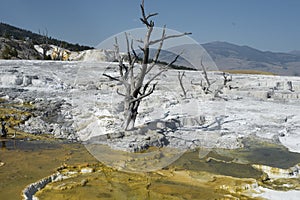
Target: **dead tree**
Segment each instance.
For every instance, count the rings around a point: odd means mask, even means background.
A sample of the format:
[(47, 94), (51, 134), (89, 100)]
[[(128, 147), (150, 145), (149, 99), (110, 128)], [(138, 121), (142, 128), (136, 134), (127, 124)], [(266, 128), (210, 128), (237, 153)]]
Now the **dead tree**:
[(287, 81), (288, 89), (289, 91), (294, 92), (293, 85), (292, 86), (292, 81)]
[(232, 81), (232, 75), (229, 76), (229, 75), (224, 72), (223, 73), (223, 79), (224, 77), (223, 84), (225, 86), (227, 86), (227, 83)]
[(183, 97), (186, 98), (187, 96), (187, 92), (184, 87), (183, 82), (183, 80), (182, 82), (184, 75), (185, 77), (185, 72), (182, 73), (182, 75), (179, 71), (178, 73), (178, 78), (180, 86), (183, 92)]
[[(215, 84), (213, 88), (213, 85), (218, 81), (211, 81), (208, 77), (207, 71), (202, 61), (202, 59), (200, 63), (203, 73), (203, 79), (198, 83), (193, 82), (193, 79), (191, 82), (192, 85), (196, 85), (200, 86), (205, 95), (209, 94), (213, 96), (212, 97), (216, 98), (220, 98), (226, 100), (228, 99), (224, 98), (219, 95), (224, 93), (223, 92), (224, 87), (227, 87), (227, 83), (232, 81), (232, 76), (230, 76), (224, 72), (222, 74), (224, 79), (223, 81), (223, 85), (216, 86)], [(228, 87), (231, 88), (231, 86)]]
[[(46, 60), (48, 59), (47, 53), (50, 49), (50, 46), (48, 42), (49, 37), (48, 36), (48, 31), (46, 28), (45, 32), (42, 33), (42, 42), (41, 46), (43, 53), (42, 51), (43, 57), (43, 59)], [(41, 36), (40, 30), (39, 33)]]
[(206, 69), (202, 61), (202, 59), (200, 64), (203, 72), (204, 80), (205, 81), (201, 80), (200, 83), (194, 83), (192, 80), (191, 83), (193, 85), (199, 85), (204, 93), (204, 94), (208, 94), (212, 93), (211, 88), (210, 89), (211, 85), (215, 82), (211, 82), (208, 77)]
[(211, 90), (212, 83), (213, 84), (216, 82), (211, 82), (208, 77), (206, 68), (205, 67), (202, 61), (202, 58), (201, 60), (201, 67), (203, 72), (204, 80), (205, 81), (204, 83), (201, 79), (200, 84), (200, 85), (204, 93), (207, 94), (214, 92), (212, 91)]
[[(165, 27), (163, 28), (161, 37), (155, 40), (151, 40), (151, 35), (154, 28), (154, 21), (149, 19), (159, 14), (157, 13), (153, 13), (146, 15), (144, 7), (144, 0), (143, 0), (140, 6), (141, 10), (142, 17), (140, 19), (145, 26), (146, 26), (147, 30), (144, 40), (137, 40), (135, 41), (141, 44), (140, 48), (142, 52), (142, 59), (141, 64), (136, 64), (139, 58), (136, 53), (133, 47), (133, 38), (130, 42), (127, 34), (125, 33), (126, 42), (127, 46), (127, 54), (128, 64), (124, 62), (124, 58), (120, 57), (119, 47), (117, 38), (115, 38), (115, 54), (119, 64), (119, 77), (114, 77), (107, 74), (102, 74), (111, 79), (119, 82), (123, 85), (124, 91), (123, 93), (117, 90), (118, 94), (124, 97), (124, 117), (123, 128), (126, 130), (130, 130), (134, 128), (135, 123), (138, 113), (138, 109), (142, 100), (150, 95), (154, 92), (157, 82), (153, 83), (155, 79), (168, 69), (174, 62), (178, 59), (179, 55), (176, 56), (172, 62), (161, 68), (159, 72), (154, 75), (150, 76), (149, 72), (157, 65), (158, 60), (164, 41), (173, 38), (181, 37), (192, 33), (185, 33), (173, 35), (167, 35)], [(157, 44), (158, 44), (158, 48), (155, 55), (153, 59), (149, 59), (150, 53), (150, 47)]]

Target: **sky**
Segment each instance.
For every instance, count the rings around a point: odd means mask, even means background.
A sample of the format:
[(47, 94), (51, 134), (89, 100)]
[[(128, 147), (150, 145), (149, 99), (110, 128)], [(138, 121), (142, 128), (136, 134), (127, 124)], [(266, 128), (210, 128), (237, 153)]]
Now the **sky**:
[[(265, 51), (284, 52), (295, 50), (300, 50), (300, 0), (145, 0), (145, 5), (146, 13), (158, 12), (160, 14), (154, 18), (156, 26), (161, 27), (164, 25), (171, 29), (182, 32), (192, 32), (191, 37), (201, 44), (216, 41), (223, 41), (233, 43), (239, 45), (245, 45)], [(139, 28), (144, 27), (139, 19), (140, 15), (140, 0), (53, 0), (49, 1), (43, 0), (0, 0), (0, 21), (2, 22), (38, 33), (48, 31), (48, 36), (66, 41), (83, 45), (96, 46), (104, 40), (114, 35), (129, 29)]]

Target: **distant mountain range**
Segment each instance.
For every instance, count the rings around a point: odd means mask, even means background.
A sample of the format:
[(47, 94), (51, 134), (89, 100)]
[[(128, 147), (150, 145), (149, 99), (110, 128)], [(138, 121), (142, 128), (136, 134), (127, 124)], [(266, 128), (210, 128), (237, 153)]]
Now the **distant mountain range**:
[(210, 55), (217, 65), (219, 69), (224, 70), (255, 70), (271, 72), (280, 75), (285, 75), (300, 76), (300, 51), (294, 51), (287, 53), (276, 53), (268, 51), (262, 51), (246, 46), (240, 46), (225, 42), (210, 42), (202, 45)]
[[(213, 63), (208, 63), (205, 67), (212, 70), (224, 70), (255, 71), (270, 72), (274, 74), (283, 75), (296, 76), (300, 76), (300, 51), (294, 51), (287, 53), (278, 53), (267, 51), (262, 51), (252, 48), (248, 46), (241, 46), (225, 42), (211, 42), (209, 43), (203, 44), (200, 46), (196, 44), (188, 44), (177, 46), (171, 48), (166, 50), (162, 50), (159, 59), (164, 62), (167, 63), (173, 60), (176, 55), (183, 51), (185, 55), (182, 57), (186, 58), (179, 57), (175, 64), (175, 65), (180, 66), (184, 66), (190, 68), (196, 68), (201, 69), (201, 67), (194, 64), (200, 65), (200, 58), (203, 53), (203, 49), (205, 49), (217, 66), (209, 66)], [(154, 56), (155, 50), (152, 50), (150, 55)], [(192, 65), (190, 61), (193, 61)]]
[[(208, 53), (214, 61), (220, 70), (254, 70), (270, 72), (280, 75), (285, 75), (300, 76), (300, 51), (293, 51), (285, 53), (278, 53), (267, 51), (262, 51), (246, 46), (241, 46), (225, 42), (212, 42), (201, 45)], [(0, 46), (0, 54), (7, 46), (11, 47), (11, 54), (18, 54), (17, 59), (36, 59), (38, 56), (33, 47), (34, 44), (43, 44), (45, 41), (45, 36), (47, 36), (47, 43), (63, 47), (71, 51), (80, 51), (94, 48), (77, 44), (73, 44), (48, 37), (47, 35), (43, 34), (32, 33), (31, 31), (21, 29), (4, 23), (0, 23)], [(190, 45), (184, 45), (191, 57), (195, 57), (200, 56), (193, 49), (200, 47)], [(162, 52), (162, 57), (173, 57), (172, 53)], [(23, 52), (26, 51), (26, 56)], [(181, 64), (185, 62), (182, 60)], [(18, 52), (12, 52), (16, 50)]]
[(300, 55), (300, 50), (292, 50), (294, 51), (290, 51), (289, 53), (295, 55)]

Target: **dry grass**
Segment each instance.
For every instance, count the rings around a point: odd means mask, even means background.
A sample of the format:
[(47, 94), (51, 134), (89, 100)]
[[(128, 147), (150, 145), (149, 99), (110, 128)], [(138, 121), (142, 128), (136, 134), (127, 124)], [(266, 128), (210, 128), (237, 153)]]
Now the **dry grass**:
[(233, 74), (251, 74), (266, 75), (277, 75), (271, 72), (262, 71), (254, 70), (222, 70), (225, 72)]

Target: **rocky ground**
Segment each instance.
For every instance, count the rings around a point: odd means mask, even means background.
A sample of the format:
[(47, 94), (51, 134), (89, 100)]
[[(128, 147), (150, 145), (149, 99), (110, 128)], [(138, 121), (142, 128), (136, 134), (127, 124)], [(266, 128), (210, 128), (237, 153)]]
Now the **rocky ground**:
[(134, 152), (146, 149), (151, 146), (161, 147), (165, 146), (183, 149), (189, 149), (201, 146), (212, 148), (238, 148), (242, 146), (240, 141), (247, 137), (257, 137), (286, 145), (291, 151), (300, 152), (300, 113), (299, 101), (300, 95), (300, 77), (265, 76), (259, 75), (232, 75), (232, 80), (224, 88), (222, 72), (210, 72), (209, 77), (214, 82), (212, 89), (222, 91), (216, 95), (204, 95), (198, 84), (203, 77), (201, 72), (194, 71), (186, 72), (184, 79), (184, 85), (187, 91), (187, 97), (183, 98), (181, 89), (178, 82), (176, 70), (170, 70), (157, 79), (159, 83), (156, 91), (142, 103), (139, 113), (136, 130), (125, 132), (118, 128), (122, 122), (122, 97), (116, 94), (117, 87), (122, 91), (122, 86), (116, 82), (108, 80), (102, 73), (115, 73), (113, 63), (30, 61), (0, 61), (0, 98), (5, 102), (31, 105), (30, 111), (31, 115), (26, 119), (24, 124), (20, 124), (17, 128), (34, 134), (51, 134), (58, 138), (66, 138), (72, 140), (80, 140), (96, 144), (106, 144), (116, 149)]

